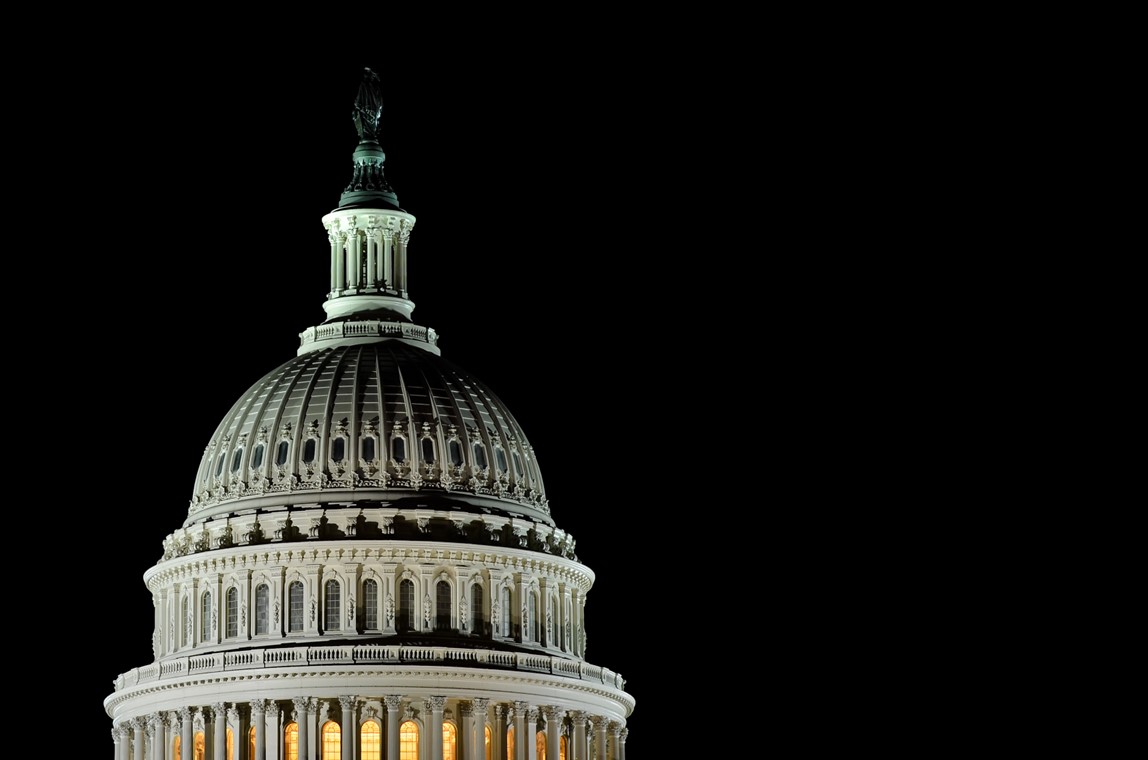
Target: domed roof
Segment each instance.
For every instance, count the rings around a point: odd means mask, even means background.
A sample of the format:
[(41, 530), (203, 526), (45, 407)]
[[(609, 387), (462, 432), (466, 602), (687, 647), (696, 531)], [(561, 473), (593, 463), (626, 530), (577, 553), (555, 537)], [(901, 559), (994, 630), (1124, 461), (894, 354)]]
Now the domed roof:
[(346, 342), (306, 351), (267, 374), (236, 402), (217, 427), (203, 453), (185, 526), (218, 516), (274, 507), (323, 509), (375, 501), (524, 516), (553, 526), (533, 450), (511, 412), (484, 383), (435, 352), (398, 338), (375, 337), (367, 342)]

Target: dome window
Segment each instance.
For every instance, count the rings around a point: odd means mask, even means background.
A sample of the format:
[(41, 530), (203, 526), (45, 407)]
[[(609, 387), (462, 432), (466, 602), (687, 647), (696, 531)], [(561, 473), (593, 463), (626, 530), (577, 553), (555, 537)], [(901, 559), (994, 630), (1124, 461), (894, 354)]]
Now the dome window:
[(392, 458), (396, 463), (400, 464), (404, 463), (406, 459), (405, 444), (405, 440), (401, 437), (396, 436), (392, 440), (391, 444), (392, 448)]
[(238, 472), (241, 464), (244, 449), (241, 445), (232, 453), (232, 460), (231, 471), (233, 474)]
[(224, 467), (226, 455), (226, 452), (221, 452), (219, 456), (217, 461), (217, 465), (215, 475), (216, 478), (219, 478), (222, 474)]
[(378, 630), (378, 585), (375, 580), (367, 579), (363, 585), (364, 609), (364, 627), (368, 630)]
[(265, 447), (263, 443), (259, 443), (256, 447), (253, 454), (252, 468), (259, 469), (262, 465)]
[(376, 447), (375, 438), (373, 436), (362, 439), (362, 456), (365, 461), (372, 462), (376, 460)]
[(425, 437), (421, 439), (421, 453), (422, 461), (426, 464), (433, 464), (435, 461), (435, 448), (433, 439), (429, 437)]
[(403, 579), (399, 585), (399, 611), (396, 626), (400, 632), (415, 630), (414, 591), (414, 585), (412, 581), (408, 579)]
[(304, 604), (304, 590), (302, 582), (297, 581), (290, 583), (289, 590), (289, 607), (288, 628), (289, 632), (300, 632), (303, 630)]
[(508, 465), (505, 453), (501, 447), (496, 446), (494, 450), (495, 451), (496, 463), (498, 469), (502, 474), (506, 474), (508, 470)]
[(331, 579), (326, 582), (325, 587), (325, 603), (324, 626), (326, 630), (339, 630), (341, 626), (340, 586), (337, 580)]
[(472, 446), (475, 467), (480, 470), (485, 470), (487, 467), (487, 462), (485, 448), (480, 441), (475, 441)]
[(238, 636), (239, 605), (238, 594), (238, 590), (234, 587), (228, 589), (226, 597), (226, 637), (233, 638)]
[(513, 449), (512, 453), (515, 475), (521, 478), (523, 474), (521, 459), (518, 451)]
[(211, 626), (212, 596), (210, 591), (206, 591), (201, 598), (200, 634), (200, 641), (205, 642), (210, 640), (212, 630)]
[(261, 584), (256, 589), (256, 628), (255, 633), (258, 635), (269, 633), (269, 588), (267, 584)]
[(448, 446), (450, 460), (453, 466), (460, 467), (464, 464), (462, 448), (460, 442), (456, 440), (450, 440)]
[(313, 438), (308, 438), (304, 446), (303, 461), (308, 464), (313, 463), (315, 459), (316, 445), (316, 440)]
[(289, 441), (281, 441), (278, 447), (276, 459), (276, 465), (281, 467), (287, 464), (289, 449)]
[(336, 462), (342, 462), (345, 457), (346, 439), (341, 436), (335, 438), (332, 444), (332, 460)]

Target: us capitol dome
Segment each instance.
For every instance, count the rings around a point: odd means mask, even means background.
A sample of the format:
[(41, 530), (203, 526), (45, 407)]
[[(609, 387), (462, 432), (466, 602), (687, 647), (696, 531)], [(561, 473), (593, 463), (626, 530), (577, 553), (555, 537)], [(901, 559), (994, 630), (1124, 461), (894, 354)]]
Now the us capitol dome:
[(635, 706), (620, 674), (586, 661), (584, 608), (595, 575), (575, 555), (575, 539), (556, 525), (534, 450), (512, 413), (481, 380), (440, 355), (435, 330), (415, 323), (407, 283), (408, 246), (416, 218), (402, 209), (384, 174), (380, 127), (382, 104), (378, 77), (367, 69), (352, 108), (358, 139), (351, 177), (336, 209), (321, 218), (330, 240), (330, 284), (325, 321), (302, 332), (298, 354), (258, 380), (226, 413), (205, 446), (183, 524), (163, 539), (163, 558), (143, 575), (154, 606), (153, 663), (121, 674), (105, 701), (118, 760), (625, 760), (626, 720)]

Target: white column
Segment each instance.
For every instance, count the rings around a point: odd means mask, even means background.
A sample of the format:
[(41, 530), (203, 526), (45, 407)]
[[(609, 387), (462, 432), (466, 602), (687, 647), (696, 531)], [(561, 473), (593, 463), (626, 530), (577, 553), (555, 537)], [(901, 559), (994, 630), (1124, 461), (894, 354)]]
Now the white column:
[(446, 700), (445, 696), (429, 696), (423, 699), (425, 707), (429, 707), (430, 719), (428, 727), (429, 737), (429, 757), (435, 760), (442, 758), (443, 752), (443, 710)]
[(349, 695), (339, 696), (339, 702), (341, 710), (341, 760), (355, 760), (355, 754), (354, 750), (355, 740), (358, 734), (357, 727), (356, 713), (357, 697)]
[(524, 760), (545, 760), (537, 757), (537, 722), (539, 715), (539, 710), (534, 707), (528, 706), (526, 710), (525, 725), (525, 737), (527, 740), (525, 747), (525, 756)]
[(598, 760), (607, 760), (607, 723), (605, 718), (601, 716), (597, 716), (594, 721), (594, 728)]
[[(226, 755), (226, 743), (227, 711), (224, 703), (215, 703), (212, 707), (214, 715), (214, 741), (212, 751), (208, 756), (206, 760), (231, 760)], [(207, 739), (205, 730), (205, 741)]]
[(570, 714), (574, 731), (572, 746), (568, 747), (568, 760), (587, 760), (587, 714), (583, 711), (572, 711)]
[(328, 230), (329, 240), (331, 247), (330, 278), (330, 289), (333, 294), (339, 288), (338, 281), (338, 260), (341, 254), (338, 233), (332, 230)]
[(485, 735), (486, 721), (488, 713), (489, 698), (480, 697), (472, 700), (472, 711), (474, 728), (473, 733), (473, 739), (470, 744), (470, 750), (466, 760), (485, 760)]
[(305, 697), (297, 697), (292, 700), (296, 713), (296, 720), (298, 728), (298, 756), (299, 760), (309, 760), (310, 758), (307, 748), (308, 745), (306, 740), (308, 736), (307, 725), (307, 713), (308, 699)]
[(563, 715), (562, 707), (551, 705), (541, 707), (546, 720), (546, 760), (559, 760), (559, 748), (561, 732), (561, 722)]
[(145, 728), (146, 724), (143, 718), (137, 717), (131, 719), (130, 723), (132, 731), (132, 756), (133, 760), (145, 760), (144, 756), (145, 746)]
[(388, 288), (392, 289), (396, 286), (394, 285), (393, 262), (393, 240), (394, 234), (392, 229), (385, 229), (382, 231), (383, 237), (383, 253), (381, 265), (380, 279), (385, 281)]
[(260, 699), (256, 699), (250, 703), (252, 714), (252, 721), (255, 727), (255, 756), (249, 760), (266, 760), (267, 755), (266, 748), (266, 714), (269, 704), (268, 700)]
[(628, 728), (624, 728), (618, 733), (617, 756), (616, 760), (625, 760), (626, 755), (625, 750), (625, 746), (628, 735)]
[(384, 760), (400, 760), (399, 725), (399, 712), (402, 700), (400, 696), (390, 695), (383, 697), (383, 703), (386, 709), (386, 727)]
[(472, 747), (474, 743), (473, 734), (474, 736), (473, 705), (468, 701), (458, 701), (459, 727), (458, 738), (459, 760), (472, 760)]
[(407, 248), (410, 232), (410, 228), (408, 227), (400, 232), (399, 249), (396, 264), (396, 279), (398, 282), (398, 288), (400, 296), (405, 297), (407, 289)]
[(155, 713), (150, 716), (148, 720), (151, 731), (152, 749), (152, 760), (166, 760), (165, 751), (165, 735), (166, 721), (162, 713)]
[(506, 760), (506, 740), (507, 726), (510, 709), (509, 705), (500, 703), (495, 705), (495, 722), (494, 729), (492, 733), (492, 757), (498, 760)]
[(183, 707), (178, 709), (178, 714), (181, 725), (181, 743), (180, 760), (193, 760), (193, 737), (192, 712), (189, 707)]
[(514, 732), (515, 736), (514, 757), (512, 760), (526, 760), (526, 745), (524, 740), (527, 734), (526, 725), (526, 714), (528, 706), (526, 702), (522, 701), (515, 701), (513, 705)]
[(333, 257), (335, 261), (335, 272), (336, 290), (340, 291), (346, 288), (345, 263), (344, 242), (346, 237), (345, 233), (336, 233), (336, 246), (333, 252)]
[(374, 228), (368, 228), (366, 237), (367, 259), (367, 265), (366, 269), (367, 275), (365, 286), (369, 288), (375, 286), (377, 278), (376, 258), (377, 238), (377, 230)]
[[(233, 757), (224, 756), (226, 760), (249, 760), (248, 717), (250, 711), (240, 709), (237, 703), (233, 703), (227, 712), (228, 725), (235, 725), (234, 744), (235, 753)], [(226, 752), (226, 743), (223, 750)]]
[(360, 285), (361, 262), (361, 258), (359, 242), (359, 234), (357, 230), (349, 230), (347, 234), (346, 242), (348, 277), (348, 286), (352, 288), (356, 288)]
[(129, 760), (126, 756), (128, 741), (128, 728), (123, 725), (116, 725), (111, 730), (112, 737), (114, 744), (114, 760)]

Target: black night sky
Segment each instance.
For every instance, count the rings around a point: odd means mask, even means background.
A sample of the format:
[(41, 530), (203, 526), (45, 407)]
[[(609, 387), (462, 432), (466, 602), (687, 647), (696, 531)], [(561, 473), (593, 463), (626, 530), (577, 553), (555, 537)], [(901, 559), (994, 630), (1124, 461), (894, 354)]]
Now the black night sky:
[(621, 672), (638, 704), (630, 723), (630, 757), (656, 756), (654, 732), (680, 698), (656, 672), (677, 655), (665, 647), (688, 603), (682, 550), (662, 538), (693, 504), (682, 497), (701, 465), (680, 445), (691, 424), (710, 424), (698, 394), (721, 391), (698, 380), (698, 350), (680, 351), (676, 335), (706, 317), (704, 304), (675, 284), (680, 250), (699, 229), (677, 169), (685, 157), (649, 140), (677, 114), (644, 70), (596, 74), (574, 59), (490, 53), (481, 64), (433, 68), (414, 47), (372, 57), (228, 67), (215, 74), (193, 65), (166, 67), (161, 97), (130, 67), (105, 66), (91, 75), (104, 85), (91, 105), (119, 126), (100, 137), (83, 171), (106, 179), (82, 218), (91, 246), (80, 245), (79, 276), (115, 286), (83, 289), (92, 342), (101, 347), (92, 367), (101, 467), (107, 476), (97, 501), (120, 515), (102, 524), (88, 551), (98, 557), (101, 585), (115, 597), (114, 625), (81, 693), (102, 732), (93, 742), (97, 755), (113, 753), (101, 704), (117, 674), (151, 662), (152, 603), (141, 576), (161, 558), (163, 537), (182, 526), (202, 450), (229, 407), (266, 373), (295, 355), (299, 332), (324, 320), (329, 248), (320, 217), (337, 207), (357, 140), (350, 113), (364, 64), (380, 73), (384, 95), (382, 129), (388, 177), (403, 208), (418, 219), (411, 238), (409, 278), (415, 322), (438, 330), (443, 355), (483, 379), (512, 411), (536, 450), (556, 524), (576, 537), (578, 558), (598, 575), (587, 601), (588, 662)]

